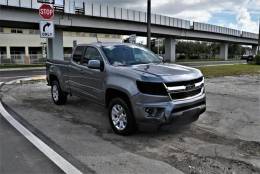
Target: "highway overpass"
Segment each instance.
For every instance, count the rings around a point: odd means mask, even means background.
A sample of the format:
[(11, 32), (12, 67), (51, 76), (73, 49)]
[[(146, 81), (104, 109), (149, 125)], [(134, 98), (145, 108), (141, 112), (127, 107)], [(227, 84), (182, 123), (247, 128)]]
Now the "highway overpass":
[[(126, 9), (99, 4), (87, 3), (81, 6), (76, 6), (74, 2), (61, 6), (65, 11), (55, 12), (55, 16), (54, 20), (56, 31), (56, 38), (48, 40), (49, 54), (49, 58), (60, 59), (63, 57), (63, 38), (62, 31), (75, 31), (103, 33), (127, 35), (132, 34), (136, 34), (139, 36), (146, 36), (146, 13), (144, 12)], [(176, 39), (184, 39), (201, 41), (218, 42), (222, 43), (220, 54), (221, 58), (227, 60), (228, 56), (228, 43), (234, 43), (246, 45), (251, 45), (256, 52), (258, 41), (258, 35), (253, 33), (246, 32), (218, 26), (179, 19), (156, 14), (152, 14), (152, 29), (151, 27), (152, 36), (166, 38), (165, 47), (167, 61), (175, 62)], [(10, 27), (31, 28), (39, 28), (39, 22), (41, 19), (38, 13), (39, 4), (34, 0), (0, 0), (0, 26)], [(82, 9), (79, 14), (78, 9)]]

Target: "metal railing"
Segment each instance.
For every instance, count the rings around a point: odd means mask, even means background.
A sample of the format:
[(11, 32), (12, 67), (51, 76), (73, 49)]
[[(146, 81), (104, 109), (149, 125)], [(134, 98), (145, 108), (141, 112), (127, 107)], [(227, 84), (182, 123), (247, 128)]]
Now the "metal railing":
[(30, 64), (42, 64), (46, 62), (46, 57), (42, 57), (44, 56), (41, 54), (31, 54), (29, 55), (30, 61), (29, 60)]
[(23, 54), (11, 54), (8, 58), (6, 54), (2, 54), (1, 56), (0, 54), (0, 64), (42, 64), (46, 62), (46, 58), (41, 54), (31, 54), (28, 56), (27, 56)]

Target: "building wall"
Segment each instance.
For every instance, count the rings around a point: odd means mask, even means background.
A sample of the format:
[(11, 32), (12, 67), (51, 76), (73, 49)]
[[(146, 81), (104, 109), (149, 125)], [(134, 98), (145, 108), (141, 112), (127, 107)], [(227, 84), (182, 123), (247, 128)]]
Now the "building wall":
[[(2, 48), (6, 48), (6, 53), (5, 58), (10, 59), (11, 57), (10, 48), (17, 47), (23, 47), (25, 50), (25, 56), (30, 56), (29, 51), (30, 47), (42, 47), (42, 48), (46, 47), (47, 40), (44, 38), (40, 38), (39, 31), (39, 30), (26, 29), (6, 28), (1, 28), (0, 26), (0, 47)], [(74, 32), (63, 32), (63, 43), (64, 47), (68, 48), (72, 48), (73, 46), (73, 41), (75, 41), (76, 40), (78, 44), (84, 43), (86, 44), (88, 43), (97, 42), (97, 36), (99, 41), (104, 42), (122, 42), (122, 36), (120, 35), (98, 34), (94, 33)]]

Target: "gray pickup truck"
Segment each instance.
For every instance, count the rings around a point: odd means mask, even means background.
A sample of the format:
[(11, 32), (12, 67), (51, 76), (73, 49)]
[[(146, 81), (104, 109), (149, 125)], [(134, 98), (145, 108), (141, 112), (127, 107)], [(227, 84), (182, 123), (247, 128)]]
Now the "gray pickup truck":
[(163, 63), (161, 59), (150, 51), (142, 47), (136, 45), (119, 43), (97, 43), (93, 44), (86, 44), (78, 45), (74, 50), (70, 61), (48, 60), (46, 65), (47, 67), (47, 79), (48, 83), (51, 87), (52, 98), (55, 104), (61, 105), (66, 103), (68, 94), (83, 97), (89, 100), (100, 104), (108, 108), (108, 114), (111, 126), (115, 133), (123, 135), (128, 135), (133, 133), (139, 127), (144, 124), (152, 124), (158, 126), (170, 123), (178, 117), (191, 117), (197, 119), (206, 110), (206, 101), (203, 74), (198, 70), (193, 68), (177, 65)]

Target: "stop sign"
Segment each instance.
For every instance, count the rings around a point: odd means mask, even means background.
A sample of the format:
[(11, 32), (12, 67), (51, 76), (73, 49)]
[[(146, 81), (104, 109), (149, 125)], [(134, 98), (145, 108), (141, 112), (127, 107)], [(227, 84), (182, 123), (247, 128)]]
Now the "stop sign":
[(52, 18), (53, 18), (54, 14), (54, 10), (52, 6), (48, 4), (42, 4), (40, 8), (39, 9), (39, 15), (44, 19), (48, 20)]

